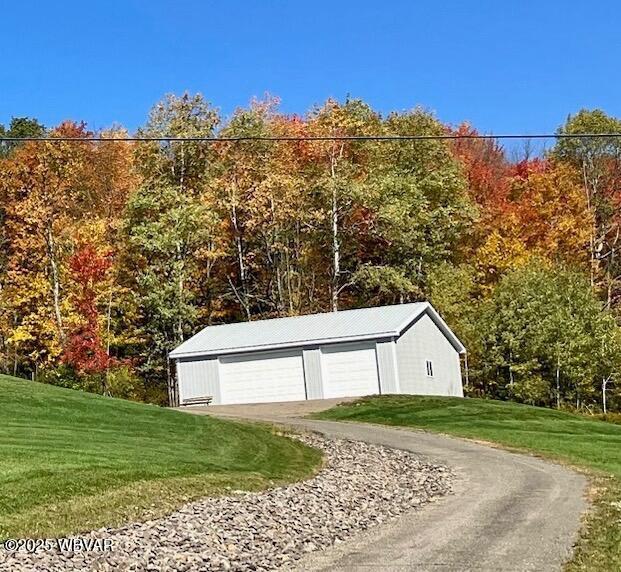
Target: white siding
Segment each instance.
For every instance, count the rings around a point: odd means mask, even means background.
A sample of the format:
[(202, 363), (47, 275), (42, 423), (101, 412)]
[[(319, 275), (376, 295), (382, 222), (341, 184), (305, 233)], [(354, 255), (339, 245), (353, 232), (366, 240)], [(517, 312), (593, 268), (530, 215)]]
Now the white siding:
[(323, 397), (328, 398), (370, 395), (379, 393), (379, 385), (375, 344), (336, 344), (332, 346), (322, 346), (321, 351), (321, 357), (323, 388)]
[[(374, 340), (353, 342), (330, 343), (294, 349), (249, 352), (198, 358), (179, 358), (177, 362), (180, 402), (189, 398), (211, 396), (214, 404), (268, 402), (396, 393), (463, 396), (459, 355), (455, 347), (462, 347), (458, 340), (438, 327), (436, 313), (429, 309), (398, 337), (383, 335)], [(426, 361), (432, 362), (433, 376), (427, 375)]]
[(382, 394), (399, 393), (399, 388), (396, 353), (396, 346), (393, 340), (378, 341), (376, 345), (376, 350), (381, 391)]
[[(426, 313), (399, 338), (396, 343), (399, 380), (401, 393), (431, 395), (463, 396), (460, 362), (459, 354)], [(427, 360), (431, 361), (433, 366), (433, 377), (427, 376), (426, 365)]]
[(180, 403), (189, 398), (211, 396), (214, 404), (220, 403), (220, 393), (218, 373), (218, 358), (212, 358), (210, 359), (182, 360), (177, 361), (177, 374), (178, 378)]
[(323, 399), (323, 388), (321, 366), (321, 351), (317, 348), (313, 349), (303, 349), (304, 371), (307, 395), (307, 399)]
[(306, 399), (302, 351), (283, 352), (268, 352), (222, 357), (220, 359), (221, 403), (225, 404), (269, 402), (302, 400)]

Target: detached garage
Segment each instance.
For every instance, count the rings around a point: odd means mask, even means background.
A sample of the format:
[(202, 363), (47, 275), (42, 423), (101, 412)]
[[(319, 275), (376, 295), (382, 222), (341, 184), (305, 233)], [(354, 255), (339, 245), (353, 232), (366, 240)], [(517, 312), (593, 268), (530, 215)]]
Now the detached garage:
[(179, 402), (182, 406), (205, 398), (216, 404), (234, 404), (300, 400), (396, 393), (463, 396), (460, 361), (460, 355), (465, 353), (465, 348), (429, 303), (407, 304), (213, 326), (207, 327), (171, 352), (170, 357), (176, 364)]

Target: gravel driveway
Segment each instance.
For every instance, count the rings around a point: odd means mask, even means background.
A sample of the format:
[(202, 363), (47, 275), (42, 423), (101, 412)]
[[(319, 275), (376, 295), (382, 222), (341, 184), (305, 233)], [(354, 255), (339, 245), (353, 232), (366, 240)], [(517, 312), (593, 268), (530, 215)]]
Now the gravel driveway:
[(450, 490), (451, 474), (445, 467), (424, 461), (412, 453), (360, 442), (324, 438), (316, 435), (302, 435), (301, 440), (325, 451), (325, 466), (316, 476), (308, 480), (258, 493), (237, 493), (232, 496), (213, 498), (191, 503), (164, 518), (114, 529), (101, 529), (88, 534), (92, 538), (107, 539), (112, 542), (113, 551), (71, 552), (56, 550), (39, 550), (33, 553), (19, 552), (9, 555), (0, 551), (0, 571), (118, 570), (208, 571), (215, 570), (290, 570), (302, 556), (343, 542), (356, 534), (391, 520), (407, 511), (415, 509)]
[(311, 554), (300, 562), (300, 570), (386, 571), (491, 572), (560, 571), (564, 562), (570, 559), (583, 514), (588, 508), (586, 497), (587, 481), (585, 477), (564, 467), (528, 455), (516, 454), (481, 444), (421, 431), (362, 424), (299, 419), (298, 415), (334, 406), (335, 399), (302, 403), (218, 407), (217, 414), (275, 422), (297, 428), (319, 431), (329, 437), (351, 439), (392, 447), (422, 455), (434, 462), (448, 466), (455, 476), (453, 492), (421, 510), (356, 536), (350, 541), (332, 549)]

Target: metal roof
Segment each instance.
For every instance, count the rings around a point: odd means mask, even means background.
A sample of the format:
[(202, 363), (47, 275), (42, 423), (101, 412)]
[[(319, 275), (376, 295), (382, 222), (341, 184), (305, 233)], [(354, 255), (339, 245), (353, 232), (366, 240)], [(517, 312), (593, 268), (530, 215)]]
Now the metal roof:
[(249, 352), (262, 350), (310, 346), (320, 344), (398, 337), (404, 330), (424, 313), (428, 314), (459, 353), (465, 353), (465, 348), (428, 302), (405, 304), (358, 309), (335, 312), (208, 326), (182, 344), (169, 354), (172, 359)]

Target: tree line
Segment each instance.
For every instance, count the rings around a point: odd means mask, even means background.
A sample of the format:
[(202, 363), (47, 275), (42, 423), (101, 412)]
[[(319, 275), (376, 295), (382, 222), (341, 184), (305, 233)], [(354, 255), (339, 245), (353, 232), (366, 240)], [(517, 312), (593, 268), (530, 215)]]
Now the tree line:
[[(0, 137), (41, 136), (84, 140), (0, 142), (0, 369), (6, 373), (127, 398), (167, 403), (168, 352), (205, 325), (430, 299), (468, 347), (468, 393), (550, 406), (598, 409), (621, 407), (621, 259), (621, 142), (614, 138), (562, 138), (542, 156), (513, 159), (494, 139), (355, 140), (117, 141), (130, 136), (121, 126), (93, 134), (84, 123), (68, 121), (50, 129), (31, 118), (16, 118), (0, 130)], [(154, 106), (138, 137), (307, 137), (375, 135), (472, 135), (478, 132), (470, 125), (448, 126), (423, 109), (382, 115), (359, 99), (326, 102), (302, 116), (282, 114), (275, 98), (254, 101), (225, 120), (201, 95), (168, 96)], [(558, 129), (562, 133), (621, 132), (621, 122), (599, 110), (581, 110)]]

